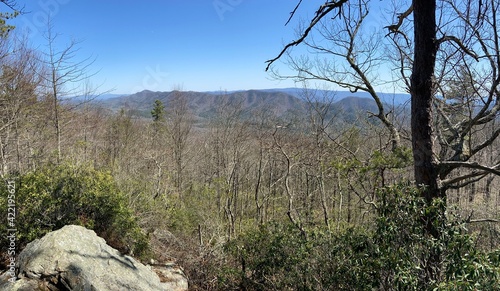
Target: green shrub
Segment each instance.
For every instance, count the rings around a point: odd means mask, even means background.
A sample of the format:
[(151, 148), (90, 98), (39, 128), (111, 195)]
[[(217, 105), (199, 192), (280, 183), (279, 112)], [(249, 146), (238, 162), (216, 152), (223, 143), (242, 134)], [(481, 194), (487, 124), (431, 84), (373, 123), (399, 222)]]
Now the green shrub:
[[(220, 289), (275, 290), (500, 290), (500, 250), (488, 254), (481, 252), (476, 246), (476, 241), (467, 231), (465, 222), (457, 217), (437, 217), (433, 223), (440, 236), (436, 237), (427, 234), (423, 220), (426, 213), (439, 213), (445, 206), (443, 200), (436, 200), (430, 205), (422, 198), (418, 190), (408, 185), (396, 185), (379, 190), (378, 194), (377, 217), (372, 226), (362, 227), (346, 226), (335, 231), (331, 231), (325, 228), (306, 229), (307, 239), (293, 225), (282, 223), (268, 224), (246, 232), (226, 245), (229, 262), (220, 272)], [(437, 263), (437, 281), (427, 280), (426, 265), (430, 257), (436, 254), (440, 257)]]
[(284, 290), (299, 286), (304, 287), (305, 282), (300, 281), (307, 280), (308, 262), (307, 258), (311, 250), (312, 245), (308, 244), (296, 229), (289, 225), (276, 224), (262, 225), (260, 228), (249, 231), (227, 244), (227, 251), (235, 260), (235, 268), (226, 270), (228, 273), (221, 277), (221, 281), (230, 283), (235, 281), (239, 284), (241, 288), (251, 290)]
[(351, 226), (335, 232), (326, 231), (318, 237), (310, 238), (315, 240), (314, 255), (316, 279), (321, 283), (318, 290), (374, 290), (379, 286), (378, 277), (380, 266), (378, 259), (378, 246), (374, 244), (371, 234), (362, 228)]
[[(17, 246), (19, 250), (29, 242), (65, 225), (72, 224), (81, 225), (93, 230), (102, 237), (112, 246), (123, 252), (128, 252), (141, 257), (149, 256), (149, 249), (147, 237), (138, 226), (135, 216), (128, 206), (126, 197), (118, 189), (110, 173), (96, 170), (89, 167), (77, 167), (69, 165), (51, 166), (6, 181), (15, 181), (15, 200), (16, 206), (15, 227), (17, 231)], [(0, 189), (0, 210), (2, 217), (7, 217), (7, 195), (9, 190), (6, 183)], [(2, 253), (6, 252), (7, 243), (4, 235), (1, 240)], [(2, 223), (0, 229), (1, 233), (6, 233), (8, 224)]]
[(227, 244), (227, 252), (234, 260), (233, 269), (226, 269), (221, 276), (221, 289), (240, 288), (251, 290), (372, 290), (377, 284), (377, 263), (374, 259), (376, 251), (369, 235), (360, 228), (350, 227), (335, 233), (320, 229), (312, 230), (307, 239), (293, 226), (288, 224), (269, 224), (248, 232)]
[[(447, 217), (446, 213), (442, 213), (442, 207), (446, 207), (444, 200), (437, 199), (428, 205), (415, 187), (406, 185), (397, 185), (379, 190), (379, 206), (374, 241), (380, 251), (378, 260), (380, 264), (380, 281), (384, 290), (499, 290), (499, 261), (495, 259), (495, 252), (489, 255), (482, 252), (477, 248), (475, 238), (468, 233), (465, 221), (459, 217)], [(425, 267), (430, 257), (437, 254), (440, 258), (436, 266), (438, 275), (438, 281), (427, 281)], [(441, 213), (433, 222), (434, 226), (438, 233), (438, 237), (431, 236), (424, 229), (423, 218), (429, 213)]]

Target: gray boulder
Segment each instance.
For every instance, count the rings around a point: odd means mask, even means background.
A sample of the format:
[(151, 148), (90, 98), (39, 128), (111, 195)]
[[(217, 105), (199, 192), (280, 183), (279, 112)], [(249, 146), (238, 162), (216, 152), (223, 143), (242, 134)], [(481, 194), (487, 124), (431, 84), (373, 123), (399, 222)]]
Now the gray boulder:
[(176, 274), (175, 280), (170, 278), (161, 280), (152, 268), (141, 263), (129, 256), (121, 255), (118, 251), (107, 245), (104, 239), (99, 237), (92, 231), (80, 226), (68, 225), (56, 231), (49, 233), (42, 238), (29, 243), (19, 255), (18, 260), (18, 282), (14, 283), (6, 282), (0, 284), (0, 290), (23, 290), (25, 286), (36, 284), (48, 286), (48, 290), (96, 290), (100, 291), (119, 290), (187, 290), (187, 281), (183, 274)]

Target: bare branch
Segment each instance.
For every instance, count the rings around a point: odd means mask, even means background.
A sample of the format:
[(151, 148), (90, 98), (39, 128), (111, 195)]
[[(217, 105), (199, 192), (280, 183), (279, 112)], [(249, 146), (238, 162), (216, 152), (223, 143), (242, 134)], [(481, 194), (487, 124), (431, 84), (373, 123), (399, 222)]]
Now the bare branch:
[[(480, 172), (475, 171), (467, 175), (463, 175), (458, 177), (447, 179), (442, 181), (442, 184), (443, 188), (448, 189), (461, 189), (468, 185), (472, 184), (479, 181), (489, 174), (488, 173)], [(468, 180), (462, 183), (461, 182), (465, 180)]]
[(400, 33), (399, 29), (403, 23), (403, 22), (413, 11), (413, 5), (409, 5), (411, 6), (404, 12), (399, 14), (397, 18), (398, 18), (398, 22), (395, 24), (384, 27), (388, 29), (389, 29), (389, 34), (394, 33)]
[(485, 166), (480, 164), (476, 162), (471, 162), (451, 161), (444, 161), (440, 163), (440, 164), (445, 167), (457, 168), (461, 167), (462, 168), (468, 168), (473, 169), (480, 170), (484, 172), (491, 173), (496, 175), (500, 175), (500, 164), (495, 165), (491, 167)]
[(477, 61), (479, 61), (479, 56), (473, 51), (467, 48), (457, 37), (453, 36), (446, 35), (441, 38), (437, 40), (437, 42), (438, 46), (445, 42), (450, 41), (458, 45), (463, 52), (468, 55), (475, 59)]
[(289, 179), (293, 165), (291, 161), (292, 160), (289, 154), (285, 151), (283, 147), (278, 141), (276, 135), (280, 127), (277, 126), (272, 134), (274, 142), (276, 146), (280, 151), (286, 161), (286, 170), (284, 176), (285, 191), (288, 197), (288, 206), (287, 215), (289, 219), (301, 233), (305, 237), (307, 237), (307, 234), (300, 219), (294, 206), (293, 207), (294, 200), (294, 196), (293, 192), (290, 188), (289, 183)]
[[(475, 169), (470, 173), (451, 178), (442, 180), (441, 182), (444, 188), (454, 189), (458, 189), (478, 181), (490, 174), (500, 175), (500, 164), (490, 167), (478, 164), (479, 163), (473, 162), (445, 161), (447, 162), (441, 162), (440, 167), (446, 167), (447, 173), (452, 171), (449, 169), (464, 168)], [(462, 184), (461, 182), (465, 180), (469, 180)], [(461, 184), (456, 185), (460, 182)]]
[(18, 12), (22, 11), (22, 9), (20, 10), (15, 7), (17, 7), (17, 3), (15, 1), (11, 0), (0, 0), (0, 2), (1, 2), (9, 8), (14, 11)]
[(467, 223), (475, 223), (488, 222), (499, 223), (500, 221), (500, 220), (488, 218), (483, 218), (485, 219), (472, 219), (467, 221)]
[(482, 143), (477, 146), (473, 149), (472, 148), (471, 154), (473, 155), (477, 153), (486, 147), (492, 144), (497, 139), (500, 134), (500, 128), (497, 128), (492, 134), (489, 138)]
[(294, 9), (290, 14), (290, 16), (286, 23), (285, 22), (285, 26), (289, 23), (295, 14), (296, 11), (302, 2), (302, 0), (300, 0)]
[(330, 1), (320, 6), (319, 10), (316, 12), (316, 16), (312, 19), (309, 25), (304, 32), (300, 38), (287, 44), (283, 49), (278, 55), (278, 56), (272, 59), (266, 61), (267, 65), (265, 71), (268, 71), (271, 65), (277, 60), (291, 47), (296, 46), (303, 42), (309, 34), (316, 24), (317, 24), (327, 15), (332, 11), (338, 7), (340, 13), (343, 4), (348, 2), (348, 0), (339, 0), (338, 2)]

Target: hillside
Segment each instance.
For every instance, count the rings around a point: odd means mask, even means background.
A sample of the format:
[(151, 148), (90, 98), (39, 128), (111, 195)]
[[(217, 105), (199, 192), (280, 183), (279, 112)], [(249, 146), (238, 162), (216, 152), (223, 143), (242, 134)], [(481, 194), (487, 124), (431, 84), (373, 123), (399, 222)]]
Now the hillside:
[[(104, 99), (94, 102), (99, 106), (115, 112), (123, 108), (130, 111), (135, 115), (143, 117), (149, 117), (155, 100), (160, 100), (168, 108), (172, 98), (177, 94), (181, 94), (187, 98), (190, 110), (198, 121), (202, 121), (214, 115), (220, 107), (222, 101), (239, 107), (243, 112), (244, 116), (249, 116), (258, 111), (271, 111), (275, 117), (282, 118), (289, 116), (295, 116), (301, 113), (305, 113), (309, 105), (307, 101), (290, 93), (290, 90), (284, 92), (277, 90), (252, 90), (223, 93), (205, 92), (183, 91), (156, 92), (145, 90), (134, 94)], [(352, 122), (360, 116), (365, 116), (366, 111), (376, 112), (377, 108), (375, 102), (371, 99), (351, 95), (338, 100), (331, 105), (331, 114), (335, 114), (342, 117), (347, 121)]]

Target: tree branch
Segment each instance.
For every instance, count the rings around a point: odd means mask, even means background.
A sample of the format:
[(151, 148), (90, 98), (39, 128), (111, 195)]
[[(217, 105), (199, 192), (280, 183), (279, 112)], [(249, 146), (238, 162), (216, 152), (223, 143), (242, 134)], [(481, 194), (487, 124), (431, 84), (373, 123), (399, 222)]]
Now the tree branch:
[(500, 164), (495, 165), (491, 167), (485, 166), (480, 164), (476, 162), (451, 161), (444, 161), (439, 164), (442, 166), (456, 168), (462, 167), (463, 168), (467, 168), (479, 170), (500, 176)]
[(489, 138), (482, 143), (478, 145), (474, 148), (471, 151), (471, 155), (474, 155), (480, 151), (488, 146), (490, 146), (500, 135), (500, 128), (497, 128), (492, 134)]
[(446, 35), (441, 38), (437, 40), (437, 45), (439, 46), (443, 43), (449, 41), (450, 41), (458, 45), (463, 52), (468, 55), (475, 59), (473, 60), (479, 61), (479, 56), (473, 51), (468, 49), (457, 37), (453, 36)]
[[(454, 178), (448, 179), (442, 181), (443, 188), (448, 189), (461, 189), (468, 185), (475, 183), (479, 181), (485, 177), (489, 173), (481, 172), (472, 172), (472, 173)], [(472, 179), (460, 184), (456, 184), (467, 179)]]
[(388, 29), (389, 29), (389, 34), (394, 33), (399, 33), (399, 29), (403, 23), (403, 22), (413, 11), (413, 5), (410, 5), (410, 6), (405, 12), (401, 13), (397, 16), (398, 20), (399, 21), (395, 24), (384, 27)]
[[(332, 11), (337, 8), (339, 9), (339, 15), (343, 4), (348, 2), (348, 0), (339, 0), (338, 2), (334, 1), (330, 1), (320, 6), (320, 7), (316, 13), (316, 15), (311, 21), (309, 25), (304, 32), (300, 38), (287, 44), (278, 55), (278, 56), (272, 59), (266, 61), (267, 65), (265, 71), (268, 71), (271, 65), (277, 60), (291, 47), (296, 46), (303, 42), (317, 23)], [(293, 14), (296, 11), (294, 10)]]
[(487, 218), (483, 219), (472, 219), (467, 221), (467, 223), (473, 223), (488, 222), (499, 223), (500, 221), (500, 220), (494, 219)]
[[(500, 175), (500, 163), (495, 165), (491, 167), (481, 165), (475, 162), (446, 161), (445, 162), (441, 162), (440, 167), (445, 167), (450, 168), (446, 171), (451, 172), (452, 169), (461, 168), (467, 168), (476, 170), (468, 174), (460, 176), (442, 180), (441, 182), (444, 188), (449, 188), (458, 189), (463, 187), (467, 185), (478, 181), (484, 177), (489, 174)], [(458, 183), (467, 179), (474, 179), (456, 186), (450, 186)]]
[(16, 9), (17, 3), (15, 1), (11, 0), (0, 0), (0, 2), (7, 6), (9, 8), (14, 11), (20, 12), (20, 10)]
[(296, 11), (300, 5), (302, 1), (303, 0), (300, 0), (294, 9), (290, 14), (290, 16), (286, 23), (285, 22), (285, 26), (289, 23), (295, 14)]

